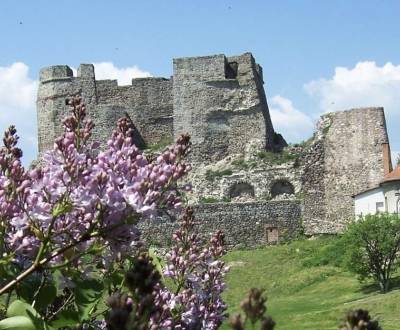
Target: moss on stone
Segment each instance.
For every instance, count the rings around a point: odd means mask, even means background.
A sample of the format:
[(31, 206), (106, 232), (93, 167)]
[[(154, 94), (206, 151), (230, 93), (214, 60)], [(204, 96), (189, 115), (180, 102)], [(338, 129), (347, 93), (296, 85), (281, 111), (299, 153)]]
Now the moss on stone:
[(220, 177), (232, 175), (232, 173), (233, 173), (231, 169), (226, 169), (222, 170), (214, 170), (216, 171), (211, 170), (207, 170), (206, 173), (206, 180), (210, 181), (214, 181), (216, 178), (220, 178)]

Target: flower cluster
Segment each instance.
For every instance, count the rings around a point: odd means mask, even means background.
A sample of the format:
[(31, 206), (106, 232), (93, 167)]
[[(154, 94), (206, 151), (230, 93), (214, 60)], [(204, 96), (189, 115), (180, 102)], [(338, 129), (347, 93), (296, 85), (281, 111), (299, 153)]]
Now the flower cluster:
[(236, 314), (232, 315), (229, 321), (230, 327), (234, 330), (246, 330), (247, 321), (250, 321), (252, 330), (258, 322), (260, 330), (273, 330), (276, 324), (271, 317), (265, 315), (267, 310), (266, 303), (266, 298), (264, 295), (264, 290), (256, 288), (252, 288), (248, 293), (247, 297), (241, 302), (241, 308), (245, 314), (243, 319), (241, 314)]
[(198, 236), (194, 231), (194, 224), (193, 212), (192, 208), (186, 208), (179, 228), (174, 235), (174, 245), (166, 255), (166, 264), (163, 268), (164, 276), (170, 279), (169, 283), (173, 282), (172, 289), (164, 285), (159, 274), (154, 265), (155, 261), (145, 254), (139, 255), (124, 279), (130, 291), (129, 296), (116, 292), (110, 299), (112, 309), (107, 318), (108, 328), (125, 330), (136, 329), (168, 330), (177, 329), (218, 329), (225, 318), (226, 306), (222, 299), (221, 294), (225, 287), (224, 277), (228, 269), (219, 258), (226, 253), (224, 245), (224, 235), (220, 232), (215, 233), (207, 244), (203, 244)]
[(171, 251), (166, 254), (166, 266), (164, 272), (164, 276), (171, 279), (174, 283), (176, 288), (174, 292), (164, 289), (157, 294), (156, 301), (158, 305), (163, 307), (163, 319), (161, 324), (167, 329), (217, 329), (221, 325), (225, 315), (226, 306), (222, 299), (221, 294), (225, 287), (224, 278), (229, 269), (220, 258), (226, 253), (224, 245), (224, 236), (221, 231), (217, 231), (206, 245), (201, 244), (201, 239), (194, 231), (195, 224), (193, 214), (193, 209), (187, 208), (182, 220), (180, 227), (173, 236), (175, 243)]
[(10, 127), (4, 138), (4, 146), (0, 151), (0, 217), (4, 240), (0, 243), (2, 251), (13, 255), (15, 260), (23, 260), (34, 265), (32, 271), (47, 264), (73, 263), (77, 265), (82, 262), (80, 257), (96, 244), (103, 247), (105, 262), (112, 261), (136, 247), (139, 242), (139, 232), (135, 225), (140, 218), (154, 216), (161, 208), (180, 209), (181, 201), (176, 189), (178, 180), (190, 170), (190, 166), (183, 161), (183, 157), (189, 152), (190, 146), (189, 136), (182, 135), (175, 145), (167, 149), (156, 158), (147, 157), (134, 145), (132, 124), (126, 118), (119, 120), (117, 128), (109, 140), (105, 151), (98, 151), (99, 143), (90, 143), (94, 123), (86, 118), (86, 109), (80, 98), (72, 98), (68, 102), (72, 109), (72, 114), (63, 121), (64, 131), (63, 135), (55, 141), (53, 150), (44, 154), (42, 166), (26, 172), (21, 164), (22, 153), (16, 146), (18, 138), (14, 127)]

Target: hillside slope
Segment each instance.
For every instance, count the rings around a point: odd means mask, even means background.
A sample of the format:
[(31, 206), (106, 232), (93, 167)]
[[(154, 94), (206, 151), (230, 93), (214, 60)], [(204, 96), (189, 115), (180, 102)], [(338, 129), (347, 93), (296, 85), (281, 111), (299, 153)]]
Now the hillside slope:
[[(393, 330), (400, 329), (400, 294), (399, 285), (394, 284), (391, 292), (384, 295), (380, 294), (377, 287), (369, 282), (360, 284), (355, 276), (334, 265), (334, 259), (341, 256), (334, 256), (329, 260), (315, 260), (322, 249), (330, 248), (331, 239), (297, 241), (286, 245), (274, 246), (256, 250), (240, 251), (232, 251), (224, 258), (231, 269), (227, 279), (228, 287), (225, 294), (225, 298), (229, 306), (229, 313), (238, 311), (240, 302), (251, 287), (265, 288), (268, 299), (268, 313), (277, 323), (276, 330), (327, 329), (337, 329), (347, 310), (361, 308), (368, 309), (373, 317), (379, 320), (384, 330)], [(229, 329), (226, 325), (222, 329)]]

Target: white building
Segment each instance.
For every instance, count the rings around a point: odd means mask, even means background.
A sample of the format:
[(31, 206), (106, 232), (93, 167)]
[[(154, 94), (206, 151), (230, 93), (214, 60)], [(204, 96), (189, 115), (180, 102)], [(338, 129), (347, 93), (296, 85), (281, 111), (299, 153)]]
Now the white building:
[(400, 213), (400, 164), (396, 169), (386, 175), (381, 183), (376, 187), (360, 193), (354, 196), (355, 212), (356, 217), (371, 214), (375, 214), (379, 212)]

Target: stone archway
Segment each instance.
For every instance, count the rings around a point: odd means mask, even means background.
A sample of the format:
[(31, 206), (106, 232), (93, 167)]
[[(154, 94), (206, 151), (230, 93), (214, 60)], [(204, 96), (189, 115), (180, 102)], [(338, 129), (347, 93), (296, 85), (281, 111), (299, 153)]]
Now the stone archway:
[(294, 193), (294, 186), (287, 180), (282, 179), (273, 183), (273, 184), (271, 187), (270, 193), (272, 198), (275, 198), (276, 196), (283, 195), (293, 195)]
[(239, 182), (241, 183), (236, 183), (230, 188), (229, 193), (229, 197), (232, 199), (253, 199), (255, 194), (254, 193), (254, 187), (251, 185), (245, 182)]

